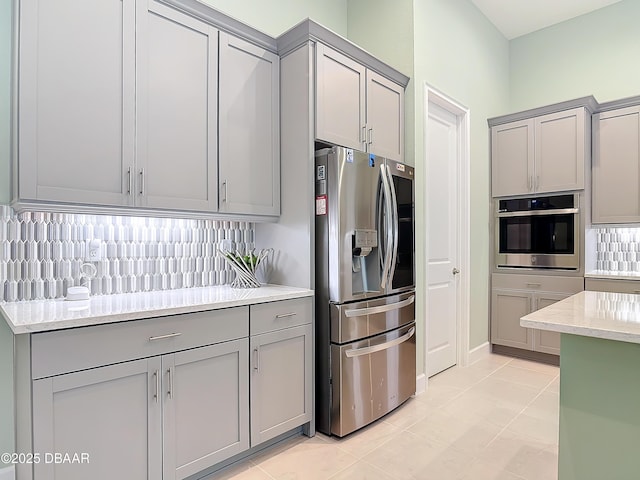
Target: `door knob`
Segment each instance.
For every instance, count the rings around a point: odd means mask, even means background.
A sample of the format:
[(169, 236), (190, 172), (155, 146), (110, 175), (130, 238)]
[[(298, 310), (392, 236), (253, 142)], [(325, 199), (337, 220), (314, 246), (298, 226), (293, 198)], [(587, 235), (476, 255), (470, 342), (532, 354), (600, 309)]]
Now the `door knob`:
[(460, 273), (460, 270), (454, 267), (452, 271), (453, 275), (456, 275)]

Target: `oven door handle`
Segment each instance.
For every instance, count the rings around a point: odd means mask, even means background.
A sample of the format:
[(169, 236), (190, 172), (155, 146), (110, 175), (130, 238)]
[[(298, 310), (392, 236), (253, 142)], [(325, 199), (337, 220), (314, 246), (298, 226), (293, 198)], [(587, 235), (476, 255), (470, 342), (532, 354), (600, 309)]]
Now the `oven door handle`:
[(413, 295), (402, 301), (390, 304), (383, 305), (363, 308), (357, 309), (353, 309), (345, 310), (344, 314), (348, 318), (374, 314), (387, 312), (389, 311), (398, 310), (413, 303), (415, 299), (415, 295)]
[(356, 349), (346, 350), (345, 353), (346, 357), (350, 358), (362, 356), (388, 349), (403, 343), (410, 339), (415, 333), (415, 327), (411, 327), (411, 329), (404, 335), (398, 338), (382, 344), (366, 347)]
[(495, 215), (499, 218), (512, 217), (544, 216), (554, 215), (571, 214), (575, 214), (579, 213), (579, 208), (567, 208), (565, 209), (541, 210), (522, 211), (510, 212), (499, 212)]

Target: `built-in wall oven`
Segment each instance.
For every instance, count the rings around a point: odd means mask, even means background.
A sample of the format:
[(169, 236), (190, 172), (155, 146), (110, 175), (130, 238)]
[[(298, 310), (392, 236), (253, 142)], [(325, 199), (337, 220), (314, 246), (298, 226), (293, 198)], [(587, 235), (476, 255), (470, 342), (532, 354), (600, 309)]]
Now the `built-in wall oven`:
[(580, 269), (580, 226), (579, 195), (576, 193), (559, 195), (495, 200), (495, 258), (497, 267), (562, 269), (575, 270)]

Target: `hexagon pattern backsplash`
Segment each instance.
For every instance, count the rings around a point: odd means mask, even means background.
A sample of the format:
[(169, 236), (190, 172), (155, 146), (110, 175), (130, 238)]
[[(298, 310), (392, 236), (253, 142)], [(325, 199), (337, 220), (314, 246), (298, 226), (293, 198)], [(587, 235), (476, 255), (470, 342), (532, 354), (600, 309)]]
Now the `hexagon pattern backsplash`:
[[(233, 280), (234, 274), (218, 251), (231, 240), (235, 248), (242, 251), (253, 248), (255, 232), (253, 223), (225, 221), (27, 212), (17, 214), (8, 206), (0, 206), (0, 299), (9, 302), (25, 300), (64, 298), (68, 286), (88, 284), (92, 295), (140, 292), (227, 284)], [(92, 262), (96, 267), (96, 276), (87, 282), (81, 275), (86, 258), (87, 240), (101, 239), (102, 259)]]
[(596, 269), (599, 270), (617, 272), (640, 272), (640, 228), (614, 227), (609, 228), (596, 228), (597, 242)]

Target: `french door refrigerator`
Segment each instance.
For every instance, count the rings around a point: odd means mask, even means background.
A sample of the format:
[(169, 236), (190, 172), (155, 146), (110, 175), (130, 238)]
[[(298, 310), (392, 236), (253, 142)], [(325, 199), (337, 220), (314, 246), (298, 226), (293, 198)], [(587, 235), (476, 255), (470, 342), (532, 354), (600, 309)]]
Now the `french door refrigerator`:
[(333, 147), (317, 151), (315, 155), (316, 231), (316, 429), (326, 434), (344, 436), (374, 421), (400, 405), (415, 392), (416, 371), (415, 336), (414, 201), (414, 171), (412, 167), (369, 154), (340, 147)]

